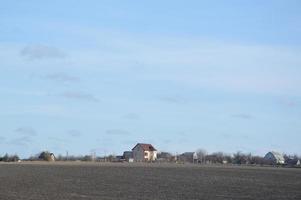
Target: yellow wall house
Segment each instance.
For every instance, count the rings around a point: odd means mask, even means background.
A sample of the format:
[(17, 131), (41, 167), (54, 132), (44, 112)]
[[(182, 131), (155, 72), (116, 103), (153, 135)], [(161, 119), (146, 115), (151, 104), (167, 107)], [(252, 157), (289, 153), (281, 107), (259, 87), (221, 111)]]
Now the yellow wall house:
[(150, 144), (139, 143), (132, 149), (133, 153), (133, 157), (134, 161), (140, 162), (145, 161), (155, 161), (157, 158), (157, 150)]

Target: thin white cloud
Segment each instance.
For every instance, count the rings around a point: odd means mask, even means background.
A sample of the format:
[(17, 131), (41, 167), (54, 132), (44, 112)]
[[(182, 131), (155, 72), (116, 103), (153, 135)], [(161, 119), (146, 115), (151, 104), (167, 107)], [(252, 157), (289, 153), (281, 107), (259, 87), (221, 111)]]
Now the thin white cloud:
[(142, 63), (139, 67), (143, 70), (137, 70), (137, 66), (133, 69), (133, 73), (138, 75), (133, 77), (134, 79), (147, 80), (162, 80), (173, 81), (183, 85), (188, 85), (199, 88), (221, 90), (231, 92), (244, 92), (259, 93), (282, 94), (292, 94), (301, 92), (299, 86), (301, 82), (297, 74), (300, 73), (301, 57), (301, 50), (291, 48), (275, 46), (236, 44), (227, 43), (212, 41), (206, 41), (197, 39), (185, 40), (181, 38), (174, 38), (174, 42), (160, 38), (157, 40), (146, 40), (129, 38), (130, 44), (123, 44), (119, 46), (115, 43), (111, 44), (113, 49), (121, 50), (117, 52), (106, 52), (100, 55), (98, 49), (91, 49), (87, 51), (74, 51), (73, 53), (77, 55), (74, 61), (78, 61), (77, 66), (91, 66), (105, 66), (96, 70), (103, 70), (118, 71), (131, 68), (136, 63)]
[[(258, 44), (228, 43), (212, 39), (176, 37), (169, 36), (151, 37), (147, 35), (119, 34), (115, 30), (110, 31), (90, 28), (88, 27), (78, 27), (66, 24), (61, 24), (63, 31), (77, 33), (73, 36), (79, 41), (93, 39), (93, 48), (84, 48), (80, 46), (68, 50), (68, 62), (70, 62), (69, 69), (75, 68), (79, 70), (92, 71), (96, 73), (107, 71), (118, 73), (122, 70), (132, 70), (131, 73), (125, 74), (125, 77), (131, 75), (134, 80), (150, 80), (154, 81), (161, 80), (174, 81), (181, 85), (187, 85), (208, 90), (219, 90), (229, 92), (266, 93), (267, 94), (300, 94), (301, 79), (299, 78), (301, 61), (301, 49), (296, 47), (289, 47)], [(0, 55), (2, 54), (2, 61), (3, 65), (28, 67), (33, 69), (41, 67), (34, 63), (27, 63), (21, 62), (11, 54), (12, 50), (9, 48), (0, 48)], [(63, 66), (60, 61), (57, 66), (49, 62), (43, 64), (45, 67), (59, 69)], [(35, 57), (42, 57), (39, 54)], [(139, 66), (135, 65), (139, 62)]]

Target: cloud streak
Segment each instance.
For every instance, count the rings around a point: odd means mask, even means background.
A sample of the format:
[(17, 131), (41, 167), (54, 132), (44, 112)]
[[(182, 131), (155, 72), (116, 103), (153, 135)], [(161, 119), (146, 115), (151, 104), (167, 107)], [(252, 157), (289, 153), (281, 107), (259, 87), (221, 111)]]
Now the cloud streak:
[(11, 140), (7, 142), (9, 143), (8, 144), (19, 146), (28, 146), (32, 144), (33, 142), (32, 137), (30, 136), (22, 136), (24, 137), (19, 137)]
[(15, 132), (16, 132), (22, 135), (27, 136), (36, 136), (37, 134), (35, 130), (31, 127), (20, 127), (16, 129), (15, 128)]
[(124, 115), (123, 114), (122, 118), (130, 120), (136, 120), (140, 119), (140, 116), (138, 114), (134, 113), (129, 113)]
[(94, 95), (86, 93), (81, 92), (77, 92), (73, 91), (71, 92), (65, 92), (57, 95), (57, 96), (62, 97), (68, 99), (79, 100), (84, 101), (99, 102), (99, 99), (94, 96)]
[(255, 117), (249, 114), (243, 113), (239, 113), (241, 114), (235, 114), (230, 117), (236, 118), (243, 119), (249, 120), (247, 119), (252, 119)]
[(106, 134), (111, 135), (130, 135), (130, 132), (126, 131), (127, 130), (117, 129), (108, 129), (107, 131), (106, 129)]
[(6, 138), (2, 136), (0, 136), (0, 144), (4, 143), (6, 140)]
[(163, 97), (159, 97), (159, 100), (163, 102), (176, 104), (180, 104), (185, 102), (185, 101), (182, 97), (178, 96), (161, 96)]
[(289, 107), (293, 108), (298, 106), (298, 102), (294, 100), (288, 99), (281, 99), (280, 102), (284, 105), (288, 107)]
[(67, 131), (68, 134), (73, 137), (79, 137), (83, 134), (78, 130), (74, 129)]
[(45, 79), (52, 80), (58, 82), (67, 83), (76, 82), (80, 82), (80, 78), (76, 76), (74, 76), (64, 73), (52, 73), (54, 74), (49, 74), (44, 77)]
[(30, 45), (25, 47), (20, 51), (20, 55), (29, 59), (30, 60), (36, 60), (49, 58), (54, 59), (59, 59), (67, 57), (65, 56), (67, 55), (60, 50), (58, 48), (45, 45), (40, 45), (40, 44), (38, 45)]

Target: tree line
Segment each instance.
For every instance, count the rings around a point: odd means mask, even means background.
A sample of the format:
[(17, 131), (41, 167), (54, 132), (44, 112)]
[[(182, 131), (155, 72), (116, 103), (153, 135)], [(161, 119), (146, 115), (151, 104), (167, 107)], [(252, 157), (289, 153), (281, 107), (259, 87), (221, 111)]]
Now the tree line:
[[(195, 152), (197, 156), (195, 157), (197, 158), (191, 158), (185, 159), (185, 154), (179, 154), (175, 155), (168, 152), (162, 152), (158, 154), (158, 158), (160, 161), (167, 162), (191, 162), (201, 164), (227, 164), (248, 165), (273, 165), (274, 163), (269, 160), (266, 159), (262, 156), (254, 155), (250, 153), (244, 153), (239, 151), (235, 153), (231, 154), (226, 153), (222, 152), (207, 153), (207, 151), (203, 149), (200, 149)], [(292, 155), (284, 154), (283, 156), (286, 164), (288, 164), (293, 163), (289, 161), (294, 161), (301, 160), (301, 157), (296, 155)]]
[[(198, 158), (191, 160), (185, 160), (181, 159), (181, 155), (172, 154), (168, 152), (162, 152), (158, 153), (158, 161), (169, 162), (175, 162), (182, 161), (189, 162), (191, 161), (195, 163), (204, 164), (229, 164), (248, 165), (246, 164), (253, 165), (271, 165), (272, 163), (261, 156), (250, 154), (252, 153), (244, 153), (239, 151), (235, 153), (231, 154), (226, 153), (222, 152), (207, 153), (207, 151), (203, 149), (199, 149), (195, 152)], [(53, 160), (60, 161), (88, 161), (111, 162), (117, 162), (122, 160), (122, 156), (108, 155), (109, 156), (98, 157), (95, 155), (91, 155), (77, 156), (71, 155), (67, 156), (60, 155), (56, 156), (48, 151), (44, 151), (35, 155), (23, 160), (26, 161), (55, 161)], [(15, 162), (20, 161), (19, 155), (15, 154), (12, 155), (6, 154), (0, 158), (0, 162)], [(301, 156), (284, 154), (285, 163), (289, 163), (289, 161), (294, 160), (301, 160)]]

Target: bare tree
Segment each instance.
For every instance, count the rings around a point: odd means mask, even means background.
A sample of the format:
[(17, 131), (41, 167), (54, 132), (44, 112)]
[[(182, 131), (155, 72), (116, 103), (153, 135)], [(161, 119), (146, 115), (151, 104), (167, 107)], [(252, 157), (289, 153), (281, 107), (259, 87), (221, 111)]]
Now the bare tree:
[(203, 149), (199, 149), (195, 152), (197, 153), (198, 161), (200, 163), (205, 163), (207, 154), (207, 151)]
[(20, 160), (18, 155), (14, 154), (16, 155), (10, 155), (6, 154), (2, 157), (0, 157), (0, 161), (9, 162), (16, 162)]
[(233, 164), (246, 164), (247, 162), (247, 156), (239, 151), (238, 152), (233, 154)]

